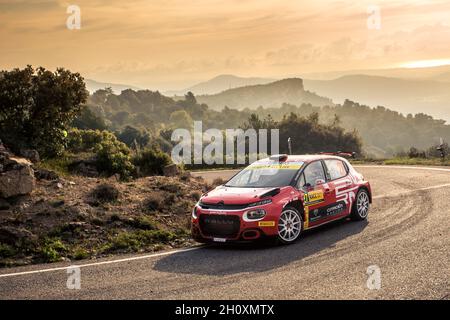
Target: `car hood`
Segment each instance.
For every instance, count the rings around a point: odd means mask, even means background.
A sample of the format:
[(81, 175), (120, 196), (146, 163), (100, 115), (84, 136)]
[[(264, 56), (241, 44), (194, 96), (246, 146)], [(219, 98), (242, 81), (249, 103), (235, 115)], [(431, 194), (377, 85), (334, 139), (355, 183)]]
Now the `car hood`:
[(256, 202), (260, 200), (260, 197), (268, 193), (272, 192), (276, 193), (277, 189), (284, 189), (282, 188), (271, 187), (265, 188), (243, 188), (231, 187), (219, 186), (206, 194), (201, 198), (201, 202), (207, 204), (216, 204), (223, 201), (223, 204), (246, 204)]

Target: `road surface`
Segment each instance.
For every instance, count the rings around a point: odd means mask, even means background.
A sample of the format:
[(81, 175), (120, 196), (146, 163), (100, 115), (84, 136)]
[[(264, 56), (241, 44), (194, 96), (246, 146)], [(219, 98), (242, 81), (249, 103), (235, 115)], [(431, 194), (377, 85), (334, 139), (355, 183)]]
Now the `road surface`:
[[(361, 166), (357, 169), (373, 184), (374, 200), (367, 222), (338, 222), (305, 233), (299, 241), (292, 245), (275, 247), (260, 246), (202, 247), (144, 255), (117, 256), (109, 259), (80, 261), (76, 262), (81, 268), (81, 289), (67, 289), (67, 262), (0, 270), (0, 299), (178, 299), (358, 299), (450, 299), (450, 169), (435, 169)], [(367, 269), (379, 271), (381, 276), (380, 288), (376, 290), (376, 282), (368, 281)], [(233, 174), (210, 172), (203, 175), (208, 179)]]

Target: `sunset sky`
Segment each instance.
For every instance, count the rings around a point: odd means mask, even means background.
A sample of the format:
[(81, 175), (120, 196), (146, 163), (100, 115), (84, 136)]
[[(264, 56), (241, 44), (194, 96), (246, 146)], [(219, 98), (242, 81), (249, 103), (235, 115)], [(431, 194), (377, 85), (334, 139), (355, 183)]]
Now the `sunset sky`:
[[(450, 1), (419, 1), (409, 0), (387, 1), (344, 0), (340, 1), (260, 0), (194, 0), (190, 1), (172, 0), (92, 0), (88, 1), (30, 0), (7, 1), (0, 0), (0, 69), (9, 69), (30, 64), (37, 66), (41, 65), (51, 69), (61, 66), (80, 72), (86, 77), (100, 81), (124, 83), (152, 89), (178, 89), (220, 74), (234, 74), (244, 76), (283, 77), (315, 72), (356, 69), (386, 68), (404, 66), (428, 66), (426, 60), (440, 61), (444, 64), (450, 64)], [(81, 30), (69, 30), (66, 26), (68, 5), (78, 5), (81, 10)], [(380, 30), (367, 28), (368, 9), (372, 4), (380, 7), (381, 26)]]

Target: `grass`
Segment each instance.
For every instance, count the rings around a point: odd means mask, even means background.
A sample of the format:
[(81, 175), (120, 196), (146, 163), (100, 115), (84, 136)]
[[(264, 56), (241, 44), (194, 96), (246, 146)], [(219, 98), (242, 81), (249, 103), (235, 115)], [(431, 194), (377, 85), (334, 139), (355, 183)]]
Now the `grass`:
[(60, 157), (61, 158), (47, 159), (41, 160), (38, 165), (38, 167), (44, 169), (56, 172), (59, 176), (66, 177), (70, 175), (69, 169), (69, 165), (71, 161), (68, 157), (64, 156)]
[(56, 238), (46, 238), (40, 250), (41, 255), (43, 259), (47, 262), (56, 262), (61, 260), (63, 253), (64, 255), (67, 251), (67, 247), (62, 243), (60, 239)]
[(168, 231), (160, 230), (140, 230), (132, 232), (124, 232), (120, 233), (113, 238), (112, 237), (111, 243), (105, 246), (104, 249), (105, 251), (126, 250), (137, 251), (146, 247), (153, 244), (157, 244), (166, 243), (173, 240), (177, 237), (174, 233)]
[(394, 158), (385, 160), (384, 159), (383, 164), (388, 165), (417, 165), (438, 166), (450, 166), (450, 159), (443, 160), (438, 158), (403, 158), (397, 157), (399, 158)]

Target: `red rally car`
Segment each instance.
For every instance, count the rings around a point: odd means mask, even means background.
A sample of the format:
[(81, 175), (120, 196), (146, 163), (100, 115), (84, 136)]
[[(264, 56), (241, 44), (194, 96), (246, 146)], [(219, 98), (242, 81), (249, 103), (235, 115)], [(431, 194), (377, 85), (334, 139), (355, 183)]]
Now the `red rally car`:
[(294, 242), (304, 230), (310, 229), (332, 221), (348, 217), (354, 220), (366, 220), (372, 198), (370, 184), (351, 165), (345, 158), (324, 154), (320, 155), (276, 155), (255, 162), (236, 174), (226, 183), (203, 195), (192, 211), (192, 235), (197, 242), (221, 242), (255, 240), (264, 237), (275, 237), (280, 242), (286, 244)]

